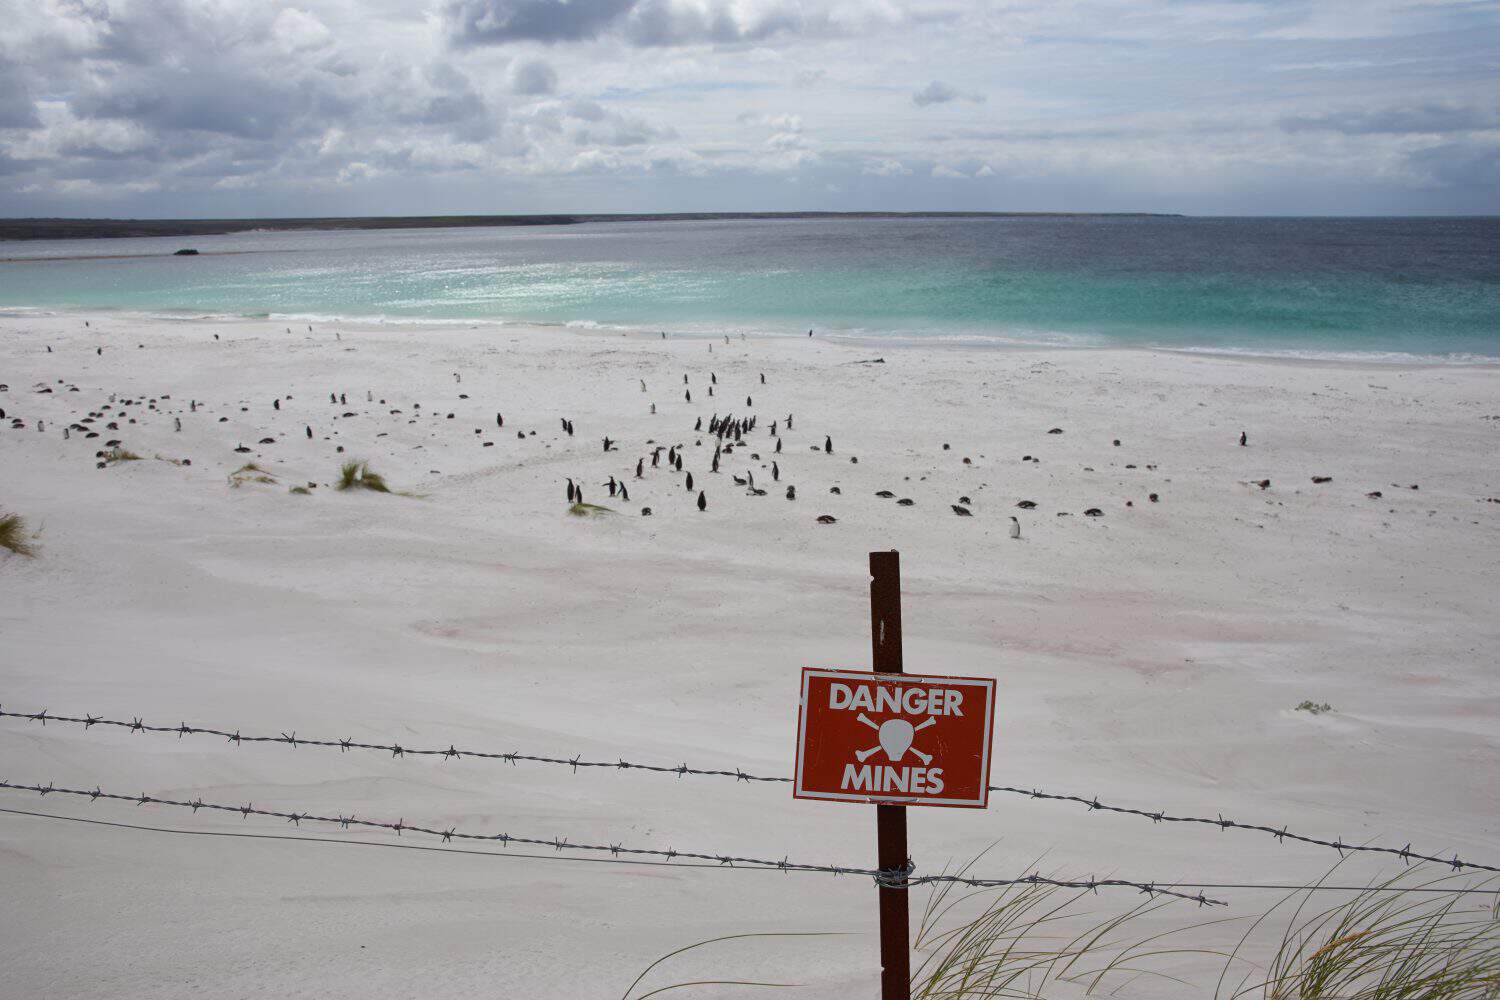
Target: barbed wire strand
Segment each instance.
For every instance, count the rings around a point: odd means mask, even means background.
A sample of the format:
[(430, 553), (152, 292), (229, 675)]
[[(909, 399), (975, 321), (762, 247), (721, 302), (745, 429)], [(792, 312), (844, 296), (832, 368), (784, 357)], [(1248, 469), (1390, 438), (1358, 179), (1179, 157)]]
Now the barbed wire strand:
[[(757, 775), (738, 768), (731, 770), (635, 763), (626, 761), (585, 760), (579, 755), (569, 758), (511, 752), (503, 753), (460, 750), (450, 743), (448, 749), (410, 748), (395, 744), (377, 744), (351, 740), (298, 737), (295, 731), (274, 736), (244, 735), (239, 731), (180, 724), (176, 726), (149, 725), (137, 716), (128, 722), (87, 715), (82, 717), (52, 714), (46, 710), (34, 713), (7, 711), (0, 704), (0, 717), (45, 723), (56, 722), (81, 725), (86, 729), (96, 725), (143, 733), (220, 736), (237, 746), (246, 743), (284, 744), (294, 749), (304, 746), (332, 749), (382, 751), (395, 757), (430, 756), (446, 759), (467, 758), (568, 766), (576, 773), (580, 768), (644, 771), (650, 773), (734, 778), (739, 783), (792, 783), (791, 777)], [(1136, 816), (1157, 823), (1189, 824), (1264, 833), (1282, 842), (1288, 841), (1332, 849), (1344, 857), (1349, 853), (1368, 853), (1399, 857), (1406, 863), (1421, 861), (1443, 865), (1457, 872), (1467, 869), (1500, 873), (1500, 867), (1460, 859), (1456, 853), (1450, 858), (1413, 850), (1410, 841), (1402, 848), (1343, 842), (1341, 837), (1330, 840), (1292, 832), (1285, 826), (1234, 821), (1219, 814), (1214, 818), (1176, 815), (1167, 812), (1112, 805), (1083, 796), (1010, 786), (990, 785), (987, 790), (1038, 800), (1077, 803), (1091, 811)]]
[[(579, 863), (745, 872), (763, 870), (753, 867), (739, 867), (697, 862), (677, 862), (551, 855), (507, 851), (503, 853), (466, 848), (299, 835), (200, 830), (155, 826), (1, 807), (0, 813), (64, 821), (104, 827), (189, 836), (215, 837), (403, 849), (437, 853), (519, 860), (560, 861)], [(1158, 884), (1162, 888), (1239, 889), (1284, 892), (1317, 891), (1337, 891), (1363, 893), (1371, 890), (1454, 895), (1479, 894), (1500, 895), (1500, 888), (1484, 888), (1471, 886), (1448, 888), (1425, 886), (1406, 887), (1370, 885), (1299, 885), (1248, 883), (1208, 883), (1172, 882)]]
[(288, 812), (256, 808), (252, 802), (241, 806), (205, 802), (201, 799), (177, 800), (143, 794), (131, 795), (107, 792), (98, 787), (88, 790), (37, 784), (23, 784), (2, 780), (0, 788), (87, 798), (94, 802), (101, 799), (168, 806), (240, 814), (244, 819), (252, 815), (282, 819), (300, 827), (303, 822), (335, 824), (344, 829), (354, 827), (393, 830), (398, 836), (408, 831), (438, 837), (446, 844), (455, 840), (550, 847), (557, 851), (607, 852), (613, 857), (661, 857), (670, 862), (679, 858), (728, 866), (737, 864), (767, 870), (813, 872), (870, 877), (880, 887), (905, 889), (939, 883), (957, 883), (978, 888), (1039, 884), (1078, 889), (1131, 888), (1151, 896), (1164, 895), (1207, 905), (1227, 905), (1223, 901), (1169, 890), (1158, 890), (1154, 884), (1115, 879), (1062, 880), (1034, 874), (1014, 879), (983, 879), (949, 875), (913, 876), (914, 866), (909, 862), (902, 869), (872, 869), (849, 866), (823, 865), (699, 852), (626, 847), (620, 844), (599, 845), (572, 841), (562, 837), (544, 838), (501, 834), (476, 834), (405, 823), (404, 817), (394, 822), (360, 819), (355, 814), (323, 816), (307, 812)]

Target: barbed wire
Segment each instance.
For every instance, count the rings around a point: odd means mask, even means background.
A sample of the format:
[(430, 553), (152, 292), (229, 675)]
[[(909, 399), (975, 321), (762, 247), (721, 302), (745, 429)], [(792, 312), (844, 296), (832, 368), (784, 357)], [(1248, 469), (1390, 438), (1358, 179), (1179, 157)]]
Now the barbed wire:
[(463, 841), (550, 847), (556, 851), (603, 852), (615, 857), (658, 857), (670, 862), (677, 859), (782, 872), (816, 872), (869, 877), (882, 888), (906, 889), (941, 883), (954, 883), (979, 888), (994, 888), (1018, 885), (1044, 885), (1072, 889), (1131, 888), (1155, 898), (1158, 894), (1206, 905), (1228, 905), (1221, 900), (1160, 888), (1155, 884), (1116, 879), (1066, 880), (1033, 874), (1013, 879), (983, 879), (949, 874), (914, 876), (915, 866), (909, 861), (900, 869), (874, 869), (849, 866), (824, 865), (759, 858), (672, 849), (634, 848), (618, 844), (594, 844), (571, 841), (563, 837), (544, 838), (508, 834), (477, 834), (405, 823), (404, 817), (395, 822), (361, 819), (354, 814), (327, 816), (306, 812), (288, 812), (256, 808), (252, 802), (239, 806), (193, 800), (177, 800), (144, 794), (130, 795), (103, 791), (100, 787), (90, 790), (0, 780), (0, 788), (38, 793), (41, 797), (51, 794), (136, 803), (202, 810), (284, 819), (299, 828), (303, 822), (339, 825), (343, 830), (352, 827), (392, 830), (399, 836), (408, 831), (438, 837), (444, 843)]
[[(180, 724), (176, 726), (149, 725), (137, 716), (128, 722), (89, 715), (81, 716), (56, 715), (44, 710), (34, 713), (7, 711), (0, 704), (0, 717), (39, 722), (58, 722), (82, 725), (86, 729), (99, 725), (143, 733), (220, 736), (237, 745), (245, 743), (283, 744), (295, 749), (301, 746), (386, 752), (394, 757), (428, 756), (446, 759), (468, 758), (567, 766), (576, 773), (579, 768), (641, 771), (651, 773), (732, 778), (745, 783), (792, 783), (791, 777), (758, 775), (736, 768), (732, 770), (635, 763), (624, 760), (586, 760), (580, 755), (569, 758), (511, 752), (503, 753), (459, 750), (452, 743), (447, 749), (415, 748), (342, 739), (300, 738), (295, 731), (274, 736), (244, 735), (239, 731)], [(1165, 812), (1106, 804), (1097, 798), (1009, 786), (990, 785), (987, 790), (1038, 800), (1068, 802), (1084, 805), (1088, 810), (1134, 816), (1160, 823), (1191, 824), (1264, 833), (1277, 839), (1332, 849), (1344, 857), (1349, 853), (1369, 853), (1398, 857), (1407, 863), (1421, 861), (1443, 865), (1457, 872), (1467, 869), (1500, 873), (1500, 867), (1460, 859), (1456, 853), (1450, 858), (1413, 850), (1409, 841), (1404, 848), (1343, 842), (1341, 837), (1330, 840), (1293, 832), (1284, 826), (1234, 821), (1219, 814), (1214, 818), (1176, 815)]]

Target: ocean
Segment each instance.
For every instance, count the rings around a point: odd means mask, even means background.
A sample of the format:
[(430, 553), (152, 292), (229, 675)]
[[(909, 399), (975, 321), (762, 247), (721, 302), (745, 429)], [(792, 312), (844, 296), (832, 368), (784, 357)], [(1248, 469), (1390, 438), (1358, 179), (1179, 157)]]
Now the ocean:
[[(12, 242), (0, 244), (0, 258), (44, 258), (0, 264), (0, 308), (8, 310), (111, 310), (172, 316), (252, 316), (299, 321), (353, 318), (408, 324), (456, 320), (668, 332), (675, 336), (807, 334), (975, 343), (1142, 347), (1294, 357), (1500, 362), (1500, 218), (1290, 218), (1014, 217), (639, 222), (543, 227), (243, 233), (209, 237)], [(198, 257), (158, 256), (187, 245), (202, 252)]]

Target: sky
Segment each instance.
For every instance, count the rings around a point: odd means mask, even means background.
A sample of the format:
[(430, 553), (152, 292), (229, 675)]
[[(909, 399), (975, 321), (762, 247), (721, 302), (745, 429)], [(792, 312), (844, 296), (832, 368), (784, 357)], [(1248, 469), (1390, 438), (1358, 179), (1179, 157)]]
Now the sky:
[(183, 217), (795, 210), (1147, 211), (1198, 214), (1500, 214), (1500, 0), (650, 0), (0, 0), (0, 215)]

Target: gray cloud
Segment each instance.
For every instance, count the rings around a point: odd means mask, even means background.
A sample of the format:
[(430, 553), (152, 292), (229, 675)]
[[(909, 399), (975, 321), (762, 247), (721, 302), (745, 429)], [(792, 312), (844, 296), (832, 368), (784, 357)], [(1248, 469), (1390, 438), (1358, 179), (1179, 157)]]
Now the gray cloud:
[(912, 103), (918, 107), (924, 107), (961, 100), (977, 103), (985, 101), (983, 95), (962, 93), (952, 86), (940, 81), (934, 80), (912, 93)]
[(564, 42), (595, 38), (635, 6), (638, 0), (450, 0), (443, 12), (450, 38), (458, 45), (496, 44), (517, 41)]
[(542, 60), (534, 59), (516, 63), (512, 67), (510, 77), (510, 87), (513, 93), (525, 95), (545, 95), (555, 92), (557, 85), (557, 74), (551, 65)]
[(837, 30), (827, 11), (815, 6), (809, 13), (801, 3), (785, 0), (750, 8), (720, 0), (696, 3), (683, 0), (449, 0), (442, 13), (450, 40), (459, 47), (533, 41), (551, 44), (592, 40), (611, 34), (638, 47), (754, 42), (785, 34), (828, 33)]
[(1327, 131), (1353, 135), (1388, 134), (1437, 134), (1494, 128), (1500, 125), (1500, 115), (1494, 111), (1465, 106), (1430, 104), (1425, 106), (1366, 110), (1353, 109), (1323, 113), (1285, 116), (1278, 123), (1287, 132)]

